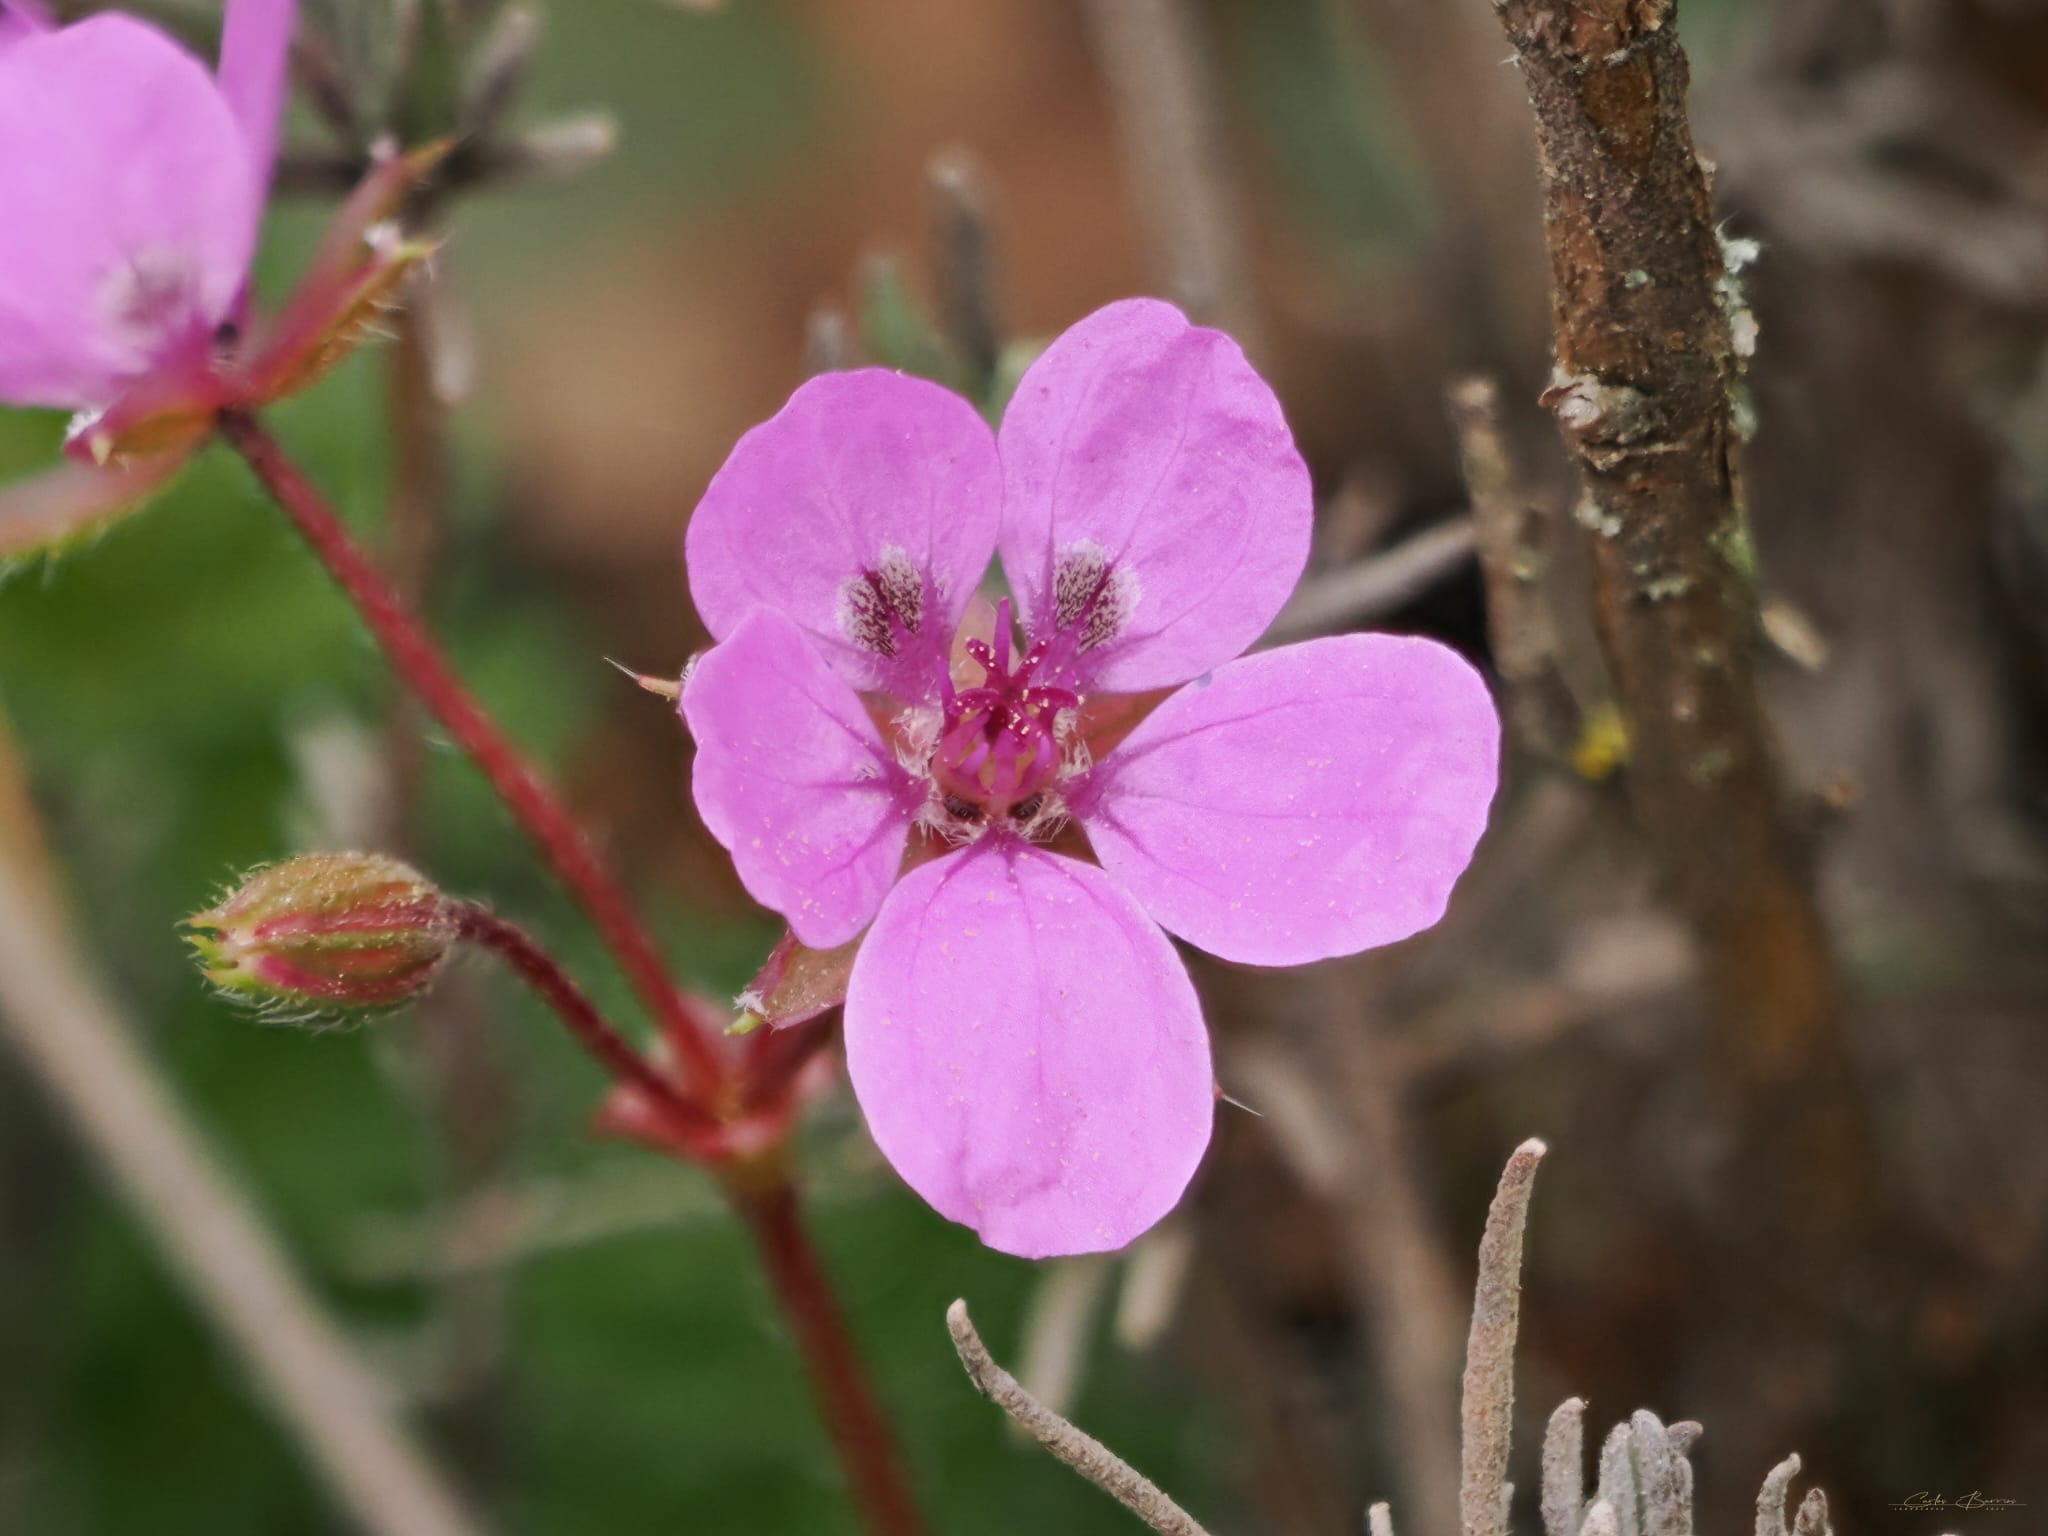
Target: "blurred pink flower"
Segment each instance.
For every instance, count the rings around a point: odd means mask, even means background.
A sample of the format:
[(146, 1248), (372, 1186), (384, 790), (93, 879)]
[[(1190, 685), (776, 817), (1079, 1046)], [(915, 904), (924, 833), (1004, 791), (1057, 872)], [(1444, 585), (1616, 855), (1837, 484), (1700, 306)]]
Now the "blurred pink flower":
[(246, 292), (276, 156), (297, 0), (227, 0), (217, 73), (151, 24), (114, 11), (57, 28), (37, 0), (0, 0), (0, 340), (0, 405), (67, 409), (76, 413), (66, 447), (74, 465), (0, 493), (0, 557), (47, 545), (131, 505), (159, 485), (209, 436), (220, 410), (258, 407), (307, 382), (335, 359), (422, 248), (373, 235), (415, 177), (420, 161), (396, 161), (373, 175), (340, 214), (304, 282), (272, 323), (260, 324), (248, 313)]
[[(1307, 558), (1311, 485), (1275, 398), (1230, 339), (1153, 300), (1101, 309), (1060, 336), (1026, 374), (995, 437), (968, 403), (934, 384), (879, 370), (822, 375), (742, 439), (698, 506), (685, 543), (691, 594), (717, 642), (688, 675), (680, 706), (698, 746), (693, 795), (750, 892), (820, 949), (863, 938), (848, 981), (844, 1033), (852, 1082), (878, 1146), (923, 1198), (1000, 1250), (1037, 1257), (1120, 1247), (1162, 1217), (1180, 1197), (1209, 1140), (1215, 1095), (1206, 1029), (1169, 932), (1232, 962), (1290, 966), (1399, 940), (1436, 922), (1483, 829), (1496, 780), (1499, 724), (1483, 681), (1455, 652), (1425, 639), (1349, 634), (1238, 658), (1279, 612)], [(991, 626), (969, 604), (997, 552), (1023, 626), (1017, 643), (1005, 598)], [(1175, 688), (1155, 709), (1101, 698)]]
[(63, 28), (48, 27), (39, 11), (8, 0), (16, 25), (0, 44), (0, 204), (9, 214), (0, 225), (0, 402), (84, 411), (102, 409), (145, 376), (206, 367), (219, 329), (236, 316), (254, 253), (272, 170), (296, 0), (233, 0), (227, 7), (218, 77), (156, 27), (121, 13), (103, 13)]

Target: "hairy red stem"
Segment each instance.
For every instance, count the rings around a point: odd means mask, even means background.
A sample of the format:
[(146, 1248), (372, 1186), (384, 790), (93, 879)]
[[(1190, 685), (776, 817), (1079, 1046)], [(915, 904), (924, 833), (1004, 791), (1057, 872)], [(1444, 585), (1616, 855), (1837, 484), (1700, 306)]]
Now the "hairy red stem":
[(551, 1007), (577, 1041), (619, 1081), (635, 1089), (661, 1108), (663, 1115), (682, 1126), (709, 1134), (717, 1132), (718, 1122), (709, 1112), (691, 1101), (639, 1051), (606, 1021), (582, 989), (526, 931), (480, 906), (461, 903), (457, 920), (462, 938), (494, 953)]
[(865, 1525), (876, 1536), (920, 1536), (923, 1528), (887, 1428), (887, 1420), (868, 1384), (835, 1299), (832, 1285), (801, 1223), (798, 1195), (788, 1179), (778, 1174), (758, 1188), (733, 1178), (727, 1185), (736, 1210), (752, 1232), (774, 1290), (812, 1374), (814, 1389)]
[[(714, 1105), (727, 1086), (721, 1061), (696, 1024), (629, 898), (596, 857), (580, 829), (456, 678), (437, 646), (282, 448), (252, 416), (229, 411), (218, 428), (293, 522), (372, 630), (392, 666), (447, 728), (538, 843), (555, 872), (579, 899), (665, 1031), (684, 1050), (699, 1099)], [(778, 1156), (723, 1169), (725, 1192), (750, 1231), (810, 1373), (820, 1408), (870, 1536), (921, 1536), (922, 1529), (887, 1424), (852, 1344), (824, 1268), (801, 1223), (798, 1196)], [(699, 1119), (705, 1114), (606, 1023), (571, 979), (522, 932), (472, 907), (464, 917), (468, 934), (503, 957), (551, 1004), (580, 1040), (623, 1081)]]
[(421, 623), (410, 613), (371, 560), (355, 545), (336, 514), (255, 417), (230, 411), (220, 418), (220, 434), (244, 459), (366, 621), (394, 670), (411, 687), (486, 777), (585, 911), (656, 1019), (686, 1059), (681, 1064), (699, 1095), (709, 1101), (723, 1080), (723, 1065), (687, 1012), (660, 953), (622, 886), (605, 866), (581, 830), (513, 744), (462, 685)]

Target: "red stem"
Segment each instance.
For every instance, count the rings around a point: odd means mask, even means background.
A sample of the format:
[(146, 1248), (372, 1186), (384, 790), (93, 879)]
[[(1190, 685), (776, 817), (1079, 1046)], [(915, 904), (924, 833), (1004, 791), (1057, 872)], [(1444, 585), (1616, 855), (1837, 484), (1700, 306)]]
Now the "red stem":
[[(587, 912), (671, 1040), (685, 1053), (699, 1100), (715, 1104), (726, 1086), (722, 1063), (696, 1023), (627, 895), (599, 861), (578, 827), (453, 674), (434, 642), (275, 439), (250, 415), (227, 411), (218, 428), (293, 522), (370, 627), (396, 673), (412, 687), (491, 782)], [(845, 1327), (825, 1271), (801, 1223), (798, 1196), (778, 1157), (722, 1169), (726, 1194), (750, 1230), (811, 1375), (820, 1407), (870, 1536), (921, 1536), (921, 1527), (884, 1417)], [(465, 914), (465, 932), (500, 955), (552, 1005), (579, 1040), (623, 1080), (699, 1121), (705, 1114), (606, 1023), (571, 979), (523, 932), (474, 907)], [(780, 1070), (794, 1072), (803, 1053), (792, 1049)]]
[(577, 1041), (615, 1077), (659, 1105), (665, 1117), (684, 1127), (715, 1134), (719, 1127), (715, 1118), (688, 1098), (627, 1040), (605, 1020), (581, 988), (537, 942), (521, 928), (476, 904), (464, 903), (459, 906), (458, 924), (462, 938), (494, 953), (555, 1011)]
[(384, 576), (354, 543), (331, 508), (254, 416), (229, 411), (220, 417), (220, 434), (242, 456), (367, 622), (392, 668), (415, 691), (486, 777), (585, 911), (658, 1022), (686, 1059), (680, 1064), (701, 1097), (710, 1100), (723, 1080), (722, 1063), (691, 1021), (659, 951), (621, 885), (606, 868), (578, 826), (512, 744), (461, 684), (424, 628), (405, 607)]
[(886, 1418), (870, 1390), (835, 1299), (832, 1285), (803, 1227), (797, 1193), (785, 1177), (779, 1176), (759, 1188), (729, 1180), (730, 1199), (752, 1233), (776, 1294), (812, 1375), (814, 1389), (865, 1525), (876, 1536), (919, 1536), (923, 1529), (886, 1426)]

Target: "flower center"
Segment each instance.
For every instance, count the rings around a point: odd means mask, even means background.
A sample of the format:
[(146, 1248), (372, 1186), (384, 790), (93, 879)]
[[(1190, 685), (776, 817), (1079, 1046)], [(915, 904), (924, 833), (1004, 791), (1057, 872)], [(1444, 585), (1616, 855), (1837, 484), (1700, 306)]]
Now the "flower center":
[(947, 678), (940, 734), (928, 770), (943, 796), (945, 809), (956, 822), (973, 823), (1006, 818), (1027, 826), (1039, 816), (1061, 769), (1063, 756), (1057, 727), (1060, 713), (1079, 707), (1079, 695), (1064, 688), (1033, 684), (1032, 679), (1049, 646), (1041, 639), (1012, 661), (1010, 601), (1000, 602), (992, 644), (977, 639), (966, 642), (965, 649), (986, 674), (978, 687), (958, 689)]
[(103, 279), (97, 295), (101, 322), (134, 358), (136, 367), (146, 367), (158, 360), (161, 354), (193, 333), (200, 307), (200, 275), (195, 261), (187, 254), (170, 250), (148, 250), (132, 255)]

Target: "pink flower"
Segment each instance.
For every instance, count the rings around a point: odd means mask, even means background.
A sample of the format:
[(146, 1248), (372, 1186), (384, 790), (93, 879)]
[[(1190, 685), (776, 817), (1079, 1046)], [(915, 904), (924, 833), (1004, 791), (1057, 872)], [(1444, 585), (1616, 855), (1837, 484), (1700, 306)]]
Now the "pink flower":
[(38, 0), (0, 1), (0, 405), (67, 409), (77, 413), (66, 447), (75, 464), (0, 492), (0, 558), (47, 545), (134, 504), (163, 483), (210, 434), (221, 410), (257, 408), (308, 382), (340, 355), (425, 247), (373, 235), (420, 172), (423, 159), (397, 160), (372, 175), (337, 216), (322, 250), (290, 302), (269, 322), (250, 315), (246, 291), (275, 162), (297, 0), (228, 0), (217, 74), (150, 23), (110, 11), (59, 29)]
[[(1229, 339), (1152, 300), (1101, 309), (1056, 340), (1025, 376), (995, 437), (968, 403), (936, 385), (875, 369), (817, 377), (738, 445), (697, 508), (685, 545), (692, 596), (717, 643), (691, 671), (680, 706), (698, 746), (693, 795), (749, 890), (811, 947), (840, 946), (863, 932), (844, 1004), (849, 1073), (876, 1143), (931, 1205), (1007, 1252), (1037, 1256), (1119, 1248), (1178, 1201), (1209, 1140), (1216, 1091), (1199, 1003), (1168, 932), (1232, 962), (1291, 966), (1399, 940), (1436, 922), (1483, 829), (1497, 777), (1498, 722), (1485, 686), (1467, 662), (1430, 640), (1351, 634), (1240, 657), (1281, 608), (1305, 562), (1312, 512), (1310, 482), (1273, 395)], [(954, 642), (993, 553), (1013, 593), (987, 637)], [(1141, 720), (1140, 694), (1181, 686)]]
[(227, 8), (218, 78), (156, 27), (120, 13), (103, 13), (59, 30), (13, 0), (14, 31), (0, 35), (0, 270), (0, 402), (98, 411), (146, 376), (206, 365), (220, 328), (236, 316), (254, 254), (275, 152), (295, 0), (233, 0)]

